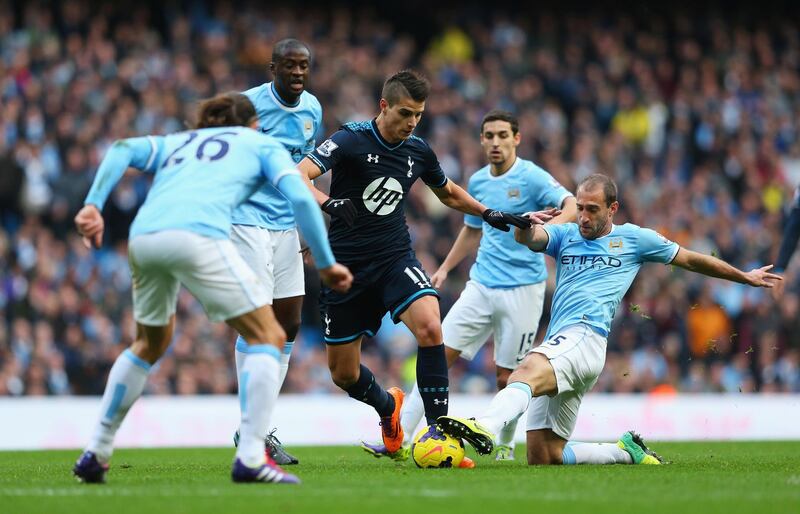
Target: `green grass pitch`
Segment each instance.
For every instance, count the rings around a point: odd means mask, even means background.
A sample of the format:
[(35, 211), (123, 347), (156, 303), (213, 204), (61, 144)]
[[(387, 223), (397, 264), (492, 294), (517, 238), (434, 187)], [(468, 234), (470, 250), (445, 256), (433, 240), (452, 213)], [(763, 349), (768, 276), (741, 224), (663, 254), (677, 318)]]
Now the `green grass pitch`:
[(674, 463), (666, 466), (572, 466), (528, 467), (520, 454), (516, 462), (498, 462), (486, 457), (478, 458), (476, 470), (420, 470), (410, 462), (400, 464), (369, 456), (356, 447), (310, 447), (290, 448), (301, 459), (301, 465), (290, 468), (304, 480), (301, 486), (230, 483), (229, 473), (233, 449), (186, 449), (116, 450), (106, 486), (77, 484), (69, 471), (79, 451), (0, 452), (0, 512), (7, 514), (62, 513), (144, 514), (167, 513), (316, 513), (320, 514), (455, 513), (585, 513), (589, 514), (635, 512), (644, 514), (735, 513), (800, 513), (800, 442), (766, 442), (762, 443), (656, 443), (650, 445)]

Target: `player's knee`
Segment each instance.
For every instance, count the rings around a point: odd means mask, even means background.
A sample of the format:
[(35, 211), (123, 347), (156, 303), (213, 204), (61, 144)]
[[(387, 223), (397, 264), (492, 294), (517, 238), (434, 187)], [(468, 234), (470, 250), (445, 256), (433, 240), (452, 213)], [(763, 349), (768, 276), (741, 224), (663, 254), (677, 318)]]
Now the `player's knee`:
[(347, 389), (358, 381), (360, 370), (359, 368), (353, 368), (349, 366), (337, 365), (335, 363), (331, 363), (329, 367), (332, 379), (335, 384), (342, 389)]
[(561, 451), (556, 451), (556, 449), (547, 447), (531, 448), (529, 446), (527, 454), (527, 460), (529, 465), (555, 465), (562, 464), (562, 460)]
[(529, 465), (547, 465), (551, 463), (549, 454), (545, 448), (533, 448), (529, 447), (527, 451), (527, 460)]
[(535, 396), (552, 393), (556, 387), (554, 374), (552, 368), (548, 362), (547, 357), (537, 353), (530, 353), (523, 361), (509, 376), (508, 382), (524, 382), (531, 386)]
[(149, 341), (146, 339), (136, 339), (131, 346), (132, 352), (138, 357), (144, 360), (150, 364), (155, 364), (166, 351), (169, 345), (169, 341), (164, 342), (160, 341)]
[(417, 325), (414, 333), (419, 345), (422, 346), (435, 346), (442, 343), (441, 323), (436, 319), (429, 319)]

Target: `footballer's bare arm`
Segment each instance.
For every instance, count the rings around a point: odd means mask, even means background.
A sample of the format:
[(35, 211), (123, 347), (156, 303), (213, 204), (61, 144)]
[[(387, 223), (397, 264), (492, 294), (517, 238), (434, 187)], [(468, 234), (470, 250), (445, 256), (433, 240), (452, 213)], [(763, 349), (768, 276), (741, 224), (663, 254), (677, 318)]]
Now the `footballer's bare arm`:
[(454, 209), (471, 215), (480, 216), (487, 208), (458, 185), (448, 179), (441, 188), (431, 187), (431, 189), (443, 204)]
[(776, 282), (781, 281), (783, 277), (768, 271), (774, 266), (770, 265), (754, 269), (748, 272), (744, 272), (720, 259), (689, 250), (681, 247), (671, 263), (682, 268), (709, 276), (749, 285), (755, 287), (761, 287), (772, 288)]
[(542, 226), (537, 224), (535, 224), (528, 228), (515, 228), (515, 239), (517, 242), (526, 246), (531, 250), (537, 252), (543, 252), (546, 248), (549, 241), (549, 236)]

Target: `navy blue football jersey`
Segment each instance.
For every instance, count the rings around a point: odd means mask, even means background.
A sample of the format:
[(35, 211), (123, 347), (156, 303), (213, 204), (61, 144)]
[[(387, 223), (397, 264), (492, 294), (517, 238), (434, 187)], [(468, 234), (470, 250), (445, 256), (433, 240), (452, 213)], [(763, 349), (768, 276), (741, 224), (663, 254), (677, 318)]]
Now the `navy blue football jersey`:
[(346, 264), (356, 264), (410, 251), (410, 238), (404, 214), (404, 201), (413, 183), (420, 177), (429, 187), (443, 187), (447, 180), (433, 151), (425, 141), (415, 136), (393, 145), (382, 138), (374, 120), (345, 124), (307, 156), (325, 173), (333, 169), (330, 196), (335, 199), (351, 199), (359, 214), (353, 227), (349, 227), (340, 219), (332, 218), (329, 234), (330, 242), (337, 261)]

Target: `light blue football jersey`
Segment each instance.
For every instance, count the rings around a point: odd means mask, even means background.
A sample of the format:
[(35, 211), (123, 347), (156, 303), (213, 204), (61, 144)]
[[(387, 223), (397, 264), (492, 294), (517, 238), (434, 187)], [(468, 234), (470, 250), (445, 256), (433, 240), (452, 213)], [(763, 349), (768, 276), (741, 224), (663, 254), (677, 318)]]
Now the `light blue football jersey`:
[[(118, 141), (115, 145), (127, 145), (131, 156), (130, 165), (143, 171), (155, 173), (154, 181), (130, 228), (130, 238), (143, 234), (172, 229), (188, 230), (211, 238), (229, 239), (232, 211), (267, 181), (274, 185), (285, 175), (298, 173), (293, 160), (280, 142), (251, 129), (243, 127), (220, 127), (194, 130), (163, 136), (149, 136)], [(102, 166), (85, 202), (102, 206), (117, 181), (105, 172)]]
[[(546, 171), (530, 161), (519, 158), (504, 175), (493, 176), (488, 165), (474, 173), (468, 182), (468, 192), (487, 207), (517, 214), (544, 209), (548, 207), (560, 207), (565, 198), (573, 195)], [(514, 231), (504, 232), (492, 228), (478, 216), (465, 215), (464, 223), (471, 228), (484, 228), (476, 260), (470, 271), (470, 278), (487, 287), (494, 288), (508, 288), (541, 282), (547, 278), (547, 272), (543, 255), (531, 251), (526, 247), (517, 243), (514, 238)]]
[(644, 262), (670, 263), (678, 253), (679, 245), (663, 237), (655, 231), (632, 224), (614, 225), (608, 235), (592, 240), (582, 238), (577, 224), (568, 223), (560, 225), (543, 225), (550, 238), (544, 252), (555, 258), (557, 263), (556, 287), (552, 301), (551, 318), (546, 337), (551, 337), (567, 326), (580, 323), (588, 324), (597, 332), (607, 337), (617, 308)]
[[(314, 95), (304, 90), (295, 105), (288, 105), (278, 96), (273, 83), (269, 82), (243, 92), (251, 101), (255, 107), (259, 122), (259, 130), (277, 139), (290, 153), (296, 164), (315, 148), (315, 136), (322, 124), (322, 110), (320, 104)], [(234, 212), (233, 224), (250, 225), (275, 230), (288, 230), (295, 226), (294, 212), (289, 201), (272, 184), (267, 184), (257, 192)]]

